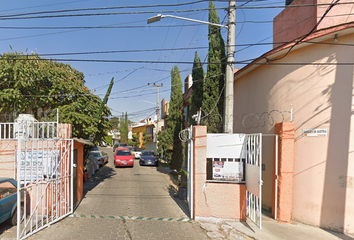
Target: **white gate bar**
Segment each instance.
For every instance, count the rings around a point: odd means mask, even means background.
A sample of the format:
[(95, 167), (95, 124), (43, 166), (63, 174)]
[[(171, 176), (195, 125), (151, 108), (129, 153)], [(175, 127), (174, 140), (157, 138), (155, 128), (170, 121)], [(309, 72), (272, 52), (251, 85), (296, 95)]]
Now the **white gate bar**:
[(256, 136), (259, 138), (258, 147), (258, 152), (259, 160), (258, 164), (259, 168), (259, 181), (260, 179), (259, 186), (259, 204), (258, 202), (259, 209), (258, 214), (259, 212), (259, 226), (261, 230), (262, 228), (262, 187), (263, 183), (262, 176), (262, 133), (260, 133), (259, 136)]

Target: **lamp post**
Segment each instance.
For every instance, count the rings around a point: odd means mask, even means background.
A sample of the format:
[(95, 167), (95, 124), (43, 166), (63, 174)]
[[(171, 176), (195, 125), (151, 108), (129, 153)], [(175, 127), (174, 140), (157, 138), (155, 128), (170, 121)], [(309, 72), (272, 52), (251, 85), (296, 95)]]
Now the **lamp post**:
[(172, 15), (163, 15), (159, 14), (156, 16), (149, 18), (147, 22), (148, 24), (159, 21), (163, 18), (170, 17), (168, 18), (173, 18), (201, 23), (222, 27), (228, 29), (227, 48), (227, 62), (225, 78), (225, 84), (224, 115), (224, 133), (233, 133), (233, 100), (234, 102), (233, 96), (234, 86), (233, 88), (234, 82), (234, 64), (233, 66), (234, 58), (235, 32), (235, 0), (229, 0), (229, 15), (228, 24), (224, 25), (202, 21), (188, 18), (180, 17)]

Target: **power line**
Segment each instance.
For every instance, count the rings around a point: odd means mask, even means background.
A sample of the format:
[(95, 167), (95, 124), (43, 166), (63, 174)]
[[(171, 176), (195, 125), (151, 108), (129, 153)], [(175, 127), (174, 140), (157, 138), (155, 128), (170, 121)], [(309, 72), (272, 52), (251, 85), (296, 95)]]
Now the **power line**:
[(123, 9), (136, 8), (141, 8), (160, 7), (183, 6), (202, 2), (205, 2), (205, 0), (201, 0), (197, 1), (191, 2), (172, 4), (161, 4), (145, 5), (125, 6), (108, 7), (92, 8), (71, 9), (56, 10), (48, 11), (41, 11), (24, 13), (12, 14), (1, 16), (0, 17), (7, 17), (24, 16), (41, 14), (56, 13), (71, 12), (88, 11), (107, 10)]
[[(0, 17), (0, 20), (15, 20), (34, 19), (53, 18), (74, 17), (79, 17), (100, 16), (110, 16), (121, 15), (142, 14), (152, 14), (171, 13), (192, 12), (210, 11), (209, 10), (209, 8), (204, 8), (200, 9), (182, 10), (172, 11), (174, 10), (154, 11), (143, 11), (121, 12), (101, 13), (93, 13), (73, 14), (53, 15), (36, 16), (20, 17)], [(223, 9), (225, 8), (221, 8), (219, 9)]]
[[(207, 8), (200, 8), (200, 9), (178, 10), (174, 10), (152, 11), (141, 11), (121, 12), (99, 13), (93, 13), (73, 14), (53, 15), (35, 16), (13, 17), (8, 17), (11, 15), (8, 15), (0, 17), (0, 20), (14, 20), (29, 19), (48, 18), (75, 17), (98, 16), (120, 15), (133, 14), (144, 14), (149, 13), (153, 14), (160, 13), (170, 13), (189, 12), (193, 12), (208, 11), (211, 9)], [(240, 7), (236, 6), (235, 9), (269, 9), (280, 8), (282, 9), (286, 7), (284, 5), (280, 5), (278, 6), (248, 6), (250, 7), (244, 6)], [(292, 8), (318, 6), (330, 6), (330, 4), (326, 3), (322, 3), (324, 4), (306, 4), (292, 5), (288, 5), (287, 8)], [(342, 5), (347, 4), (353, 4), (354, 2), (345, 2), (341, 3), (337, 3)], [(216, 10), (223, 10), (227, 8), (225, 7), (221, 8), (216, 8)], [(30, 13), (31, 15), (34, 14), (39, 14), (37, 13)], [(145, 8), (145, 5), (140, 7)]]

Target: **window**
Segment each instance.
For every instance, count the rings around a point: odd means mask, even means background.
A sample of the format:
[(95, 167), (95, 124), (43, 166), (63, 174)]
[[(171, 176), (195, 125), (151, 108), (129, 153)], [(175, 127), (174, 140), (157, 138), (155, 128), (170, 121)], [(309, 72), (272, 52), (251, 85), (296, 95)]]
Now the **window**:
[(153, 156), (154, 154), (154, 152), (152, 151), (143, 151), (142, 154), (142, 156)]
[(118, 150), (116, 155), (119, 156), (130, 156), (131, 154), (130, 150)]
[(101, 153), (99, 152), (92, 152), (89, 154), (95, 157), (101, 157)]
[(15, 186), (10, 182), (6, 181), (7, 182), (0, 183), (0, 199), (1, 199), (5, 198), (14, 194), (16, 194), (17, 190)]

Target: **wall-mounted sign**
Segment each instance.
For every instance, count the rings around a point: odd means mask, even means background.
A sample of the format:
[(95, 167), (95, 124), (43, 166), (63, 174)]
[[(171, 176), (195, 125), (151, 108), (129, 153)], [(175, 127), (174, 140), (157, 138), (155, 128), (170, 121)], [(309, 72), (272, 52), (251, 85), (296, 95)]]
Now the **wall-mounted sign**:
[(303, 129), (303, 136), (306, 137), (315, 137), (324, 136), (328, 136), (328, 129)]
[(243, 180), (243, 162), (235, 162), (217, 161), (213, 161), (213, 180), (220, 180), (233, 181), (237, 181), (239, 182)]
[(37, 151), (20, 151), (20, 159), (18, 159), (18, 153), (16, 150), (16, 157), (17, 165), (20, 169), (20, 173), (19, 180), (41, 180), (44, 178), (50, 178), (54, 177), (60, 173), (60, 169), (58, 169), (59, 151), (57, 150), (39, 150)]

